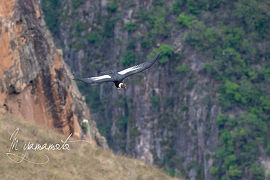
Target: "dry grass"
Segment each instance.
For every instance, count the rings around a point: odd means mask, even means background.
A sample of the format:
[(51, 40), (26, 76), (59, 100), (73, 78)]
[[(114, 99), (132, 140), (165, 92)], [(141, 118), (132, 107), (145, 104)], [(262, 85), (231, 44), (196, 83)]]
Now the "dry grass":
[(10, 137), (16, 128), (20, 129), (18, 136), (18, 151), (11, 151), (17, 154), (20, 152), (23, 153), (23, 145), (29, 141), (35, 144), (53, 143), (54, 144), (59, 143), (66, 138), (52, 130), (47, 130), (37, 126), (35, 126), (23, 121), (19, 121), (11, 117), (0, 117), (0, 179), (48, 179), (50, 180), (55, 179), (59, 180), (64, 179), (73, 179), (81, 180), (85, 179), (90, 180), (149, 180), (159, 180), (174, 179), (164, 174), (163, 171), (151, 166), (145, 164), (141, 161), (113, 154), (110, 150), (106, 150), (96, 147), (84, 142), (70, 142), (70, 151), (49, 151), (45, 150), (41, 151), (29, 151), (29, 160), (37, 162), (44, 162), (44, 157), (46, 154), (49, 158), (49, 162), (43, 165), (30, 163), (25, 161), (18, 163), (13, 162), (7, 157), (6, 152), (8, 152), (11, 144)]

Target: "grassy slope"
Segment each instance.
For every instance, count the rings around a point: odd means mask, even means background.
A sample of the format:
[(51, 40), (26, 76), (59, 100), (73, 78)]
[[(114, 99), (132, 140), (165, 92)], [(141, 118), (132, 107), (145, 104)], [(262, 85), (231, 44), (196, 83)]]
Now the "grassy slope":
[(97, 180), (118, 179), (116, 180), (127, 179), (159, 179), (163, 180), (168, 179), (173, 179), (164, 174), (161, 170), (145, 164), (141, 161), (114, 154), (111, 151), (102, 149), (82, 142), (70, 143), (70, 151), (43, 151), (37, 152), (31, 151), (28, 158), (34, 161), (38, 161), (42, 160), (43, 155), (48, 155), (49, 159), (50, 159), (48, 163), (44, 165), (36, 165), (24, 161), (24, 162), (17, 164), (9, 160), (5, 153), (7, 153), (12, 141), (9, 141), (10, 135), (16, 128), (20, 129), (18, 136), (19, 144), (18, 149), (22, 149), (22, 146), (29, 141), (33, 143), (38, 143), (42, 144), (47, 143), (60, 143), (61, 139), (66, 139), (63, 136), (51, 130), (43, 129), (37, 126), (29, 124), (28, 122), (19, 121), (11, 117), (0, 117), (0, 169), (1, 179), (58, 179), (56, 180), (65, 179), (90, 179)]

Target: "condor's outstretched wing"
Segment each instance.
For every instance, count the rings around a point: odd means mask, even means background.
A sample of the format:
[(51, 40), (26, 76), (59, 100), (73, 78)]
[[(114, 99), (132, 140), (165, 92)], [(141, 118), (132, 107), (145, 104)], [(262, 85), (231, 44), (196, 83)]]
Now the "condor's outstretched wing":
[(87, 78), (74, 78), (74, 80), (80, 81), (91, 84), (97, 83), (110, 82), (115, 80), (109, 75), (102, 75), (100, 76), (93, 77)]
[(123, 79), (129, 76), (143, 71), (149, 68), (159, 59), (160, 55), (159, 53), (153, 60), (143, 63), (140, 64), (129, 68), (123, 70), (118, 72), (119, 76), (120, 74)]

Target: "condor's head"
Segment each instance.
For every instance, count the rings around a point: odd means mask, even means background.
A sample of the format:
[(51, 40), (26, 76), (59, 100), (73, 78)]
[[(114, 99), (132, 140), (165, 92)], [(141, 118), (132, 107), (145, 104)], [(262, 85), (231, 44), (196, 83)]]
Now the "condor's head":
[(122, 83), (119, 83), (118, 89), (125, 88), (127, 87), (126, 84)]

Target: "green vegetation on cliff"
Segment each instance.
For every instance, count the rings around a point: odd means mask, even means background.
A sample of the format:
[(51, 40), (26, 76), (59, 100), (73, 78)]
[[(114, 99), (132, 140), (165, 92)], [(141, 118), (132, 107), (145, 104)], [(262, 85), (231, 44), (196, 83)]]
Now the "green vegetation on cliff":
[[(268, 0), (238, 0), (234, 1), (214, 0), (156, 0), (148, 7), (141, 6), (134, 11), (131, 22), (123, 22), (125, 10), (136, 6), (130, 1), (117, 0), (107, 4), (107, 14), (96, 14), (95, 25), (91, 25), (92, 31), (89, 35), (86, 29), (75, 28), (71, 31), (81, 40), (72, 45), (76, 51), (89, 49), (89, 44), (93, 46), (92, 52), (88, 54), (89, 59), (96, 59), (101, 65), (94, 64), (89, 60), (82, 61), (84, 74), (94, 71), (98, 71), (108, 63), (104, 57), (112, 52), (113, 47), (120, 47), (114, 59), (121, 59), (114, 63), (124, 67), (138, 63), (155, 48), (162, 54), (159, 66), (169, 72), (168, 84), (165, 91), (170, 92), (180, 88), (182, 84), (178, 85), (175, 77), (187, 80), (186, 90), (190, 92), (197, 83), (193, 70), (185, 60), (191, 54), (198, 54), (202, 57), (203, 68), (196, 72), (207, 80), (215, 83), (215, 90), (209, 90), (209, 99), (205, 99), (205, 106), (211, 107), (212, 101), (217, 101), (221, 111), (215, 118), (218, 140), (214, 146), (213, 152), (202, 158), (207, 161), (212, 158), (214, 162), (210, 170), (204, 171), (205, 164), (192, 161), (188, 163), (184, 163), (186, 159), (177, 152), (176, 142), (178, 138), (178, 128), (180, 124), (184, 126), (186, 132), (190, 130), (188, 111), (193, 108), (185, 104), (183, 94), (167, 94), (161, 97), (153, 92), (150, 99), (152, 114), (157, 115), (159, 128), (171, 132), (164, 137), (160, 134), (160, 138), (164, 138), (161, 144), (164, 154), (161, 159), (154, 153), (155, 163), (167, 169), (169, 174), (187, 176), (191, 169), (195, 170), (197, 174), (196, 179), (202, 179), (206, 176), (205, 172), (209, 171), (213, 179), (265, 179), (265, 169), (262, 165), (260, 158), (270, 154), (269, 126), (270, 112), (270, 65), (269, 61), (270, 55), (270, 5)], [(134, 143), (139, 135), (134, 118), (128, 110), (135, 106), (131, 96), (125, 98), (118, 96), (115, 101), (118, 108), (123, 110), (122, 116), (117, 118), (115, 125), (119, 129), (115, 135), (111, 134), (112, 121), (103, 112), (110, 99), (105, 97), (100, 98), (100, 90), (96, 87), (88, 87), (80, 85), (92, 110), (98, 115), (99, 119), (97, 123), (102, 133), (106, 136), (111, 147), (120, 151), (134, 154), (128, 143)], [(58, 26), (52, 26), (59, 21), (58, 17), (53, 18), (52, 10), (46, 10), (47, 5), (45, 9), (47, 25), (54, 34)], [(183, 45), (181, 52), (176, 52), (175, 45), (180, 34)], [(116, 28), (123, 33), (127, 33), (127, 39), (116, 37)], [(209, 137), (215, 131), (207, 129), (204, 133), (205, 137)], [(190, 150), (194, 154), (198, 153), (198, 147)], [(109, 87), (105, 88), (101, 91), (110, 92)], [(176, 103), (176, 97), (183, 102)], [(199, 135), (191, 130), (194, 136)], [(127, 133), (130, 137), (127, 143)], [(53, 4), (55, 0), (48, 0)], [(56, 9), (56, 13), (63, 10)], [(175, 108), (180, 110), (176, 113)], [(216, 98), (211, 101), (211, 97)]]
[[(268, 90), (270, 77), (268, 73), (269, 71), (269, 63), (264, 60), (269, 59), (270, 25), (269, 1), (241, 0), (233, 2), (217, 1), (214, 3), (211, 1), (197, 1), (195, 6), (189, 6), (189, 0), (185, 6), (179, 7), (178, 12), (180, 15), (176, 21), (188, 27), (185, 31), (185, 41), (186, 45), (194, 47), (198, 51), (212, 60), (206, 66), (208, 75), (212, 78), (217, 80), (220, 91), (220, 96), (219, 101), (222, 108), (222, 113), (217, 118), (217, 123), (219, 127), (220, 140), (215, 155), (215, 161), (214, 165), (211, 169), (211, 174), (215, 176), (219, 179), (240, 179), (244, 177), (251, 177), (251, 179), (264, 179), (264, 167), (259, 163), (258, 158), (263, 154), (270, 143), (267, 132), (269, 124), (270, 101), (270, 95)], [(226, 113), (234, 114), (229, 117), (225, 115)]]

